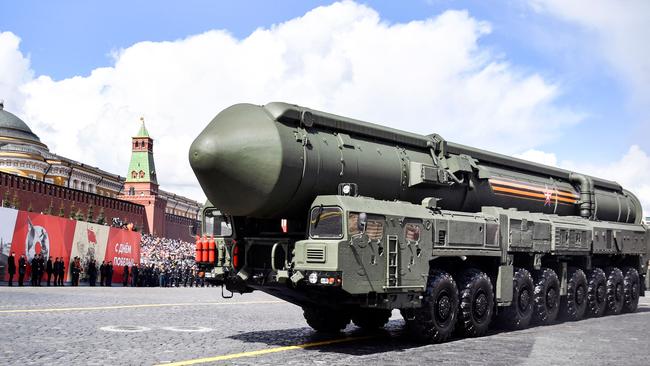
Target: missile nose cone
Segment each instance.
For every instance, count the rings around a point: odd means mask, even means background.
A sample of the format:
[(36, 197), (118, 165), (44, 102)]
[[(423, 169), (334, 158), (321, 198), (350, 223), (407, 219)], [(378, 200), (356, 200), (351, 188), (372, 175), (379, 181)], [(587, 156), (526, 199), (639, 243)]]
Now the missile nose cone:
[(277, 207), (276, 202), (288, 202), (300, 180), (300, 174), (295, 176), (296, 169), (287, 168), (283, 155), (283, 144), (276, 123), (261, 107), (247, 104), (239, 104), (226, 109), (217, 115), (191, 145), (189, 152), (190, 164), (207, 198), (218, 208), (226, 213), (237, 216), (252, 216), (263, 217), (272, 213)]

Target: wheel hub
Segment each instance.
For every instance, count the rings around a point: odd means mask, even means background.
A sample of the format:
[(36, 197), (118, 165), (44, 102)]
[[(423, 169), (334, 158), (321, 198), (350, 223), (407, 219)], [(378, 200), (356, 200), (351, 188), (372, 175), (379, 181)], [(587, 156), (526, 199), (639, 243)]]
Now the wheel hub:
[(575, 295), (575, 302), (577, 305), (581, 305), (584, 302), (585, 298), (585, 290), (583, 286), (579, 286), (576, 290)]
[(448, 319), (451, 313), (451, 301), (448, 295), (445, 294), (440, 297), (439, 298), (437, 304), (437, 315), (440, 320), (444, 321)]
[(551, 288), (547, 291), (546, 300), (546, 301), (548, 308), (554, 308), (556, 305), (556, 299), (557, 301), (556, 294), (557, 293), (555, 289), (556, 288)]
[(486, 314), (488, 305), (488, 301), (487, 297), (484, 293), (480, 293), (475, 299), (474, 304), (474, 312), (476, 316), (476, 317), (481, 318)]
[(624, 295), (623, 287), (621, 283), (618, 283), (616, 287), (615, 296), (616, 296), (616, 300), (619, 301), (623, 299)]
[(599, 286), (598, 287), (596, 292), (597, 300), (600, 304), (601, 303), (605, 301), (605, 297), (606, 291), (605, 286), (601, 285)]
[(530, 302), (530, 292), (527, 288), (523, 288), (519, 294), (518, 303), (520, 311), (524, 312), (528, 309)]
[(630, 296), (632, 300), (636, 300), (637, 296), (638, 296), (639, 290), (638, 283), (634, 283), (632, 286), (632, 292), (630, 295)]

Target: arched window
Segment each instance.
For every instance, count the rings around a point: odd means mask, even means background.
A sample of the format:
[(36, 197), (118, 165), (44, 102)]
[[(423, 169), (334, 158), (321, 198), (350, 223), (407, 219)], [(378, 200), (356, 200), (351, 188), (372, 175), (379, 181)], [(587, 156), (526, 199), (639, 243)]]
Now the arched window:
[(142, 178), (146, 177), (145, 176), (144, 170), (143, 172), (142, 169), (139, 173), (139, 177)]
[(132, 171), (131, 176), (132, 174), (132, 178), (137, 178), (137, 176), (138, 176), (136, 171)]
[(133, 196), (134, 194), (135, 196), (135, 189), (134, 187), (130, 187), (129, 190), (129, 195)]

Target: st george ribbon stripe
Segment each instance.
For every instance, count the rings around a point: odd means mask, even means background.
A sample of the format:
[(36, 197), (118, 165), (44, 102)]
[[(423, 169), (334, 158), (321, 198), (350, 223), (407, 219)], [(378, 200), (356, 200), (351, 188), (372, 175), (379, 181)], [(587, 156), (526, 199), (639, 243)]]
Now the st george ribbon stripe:
[(20, 309), (0, 310), (0, 314), (13, 313), (35, 313), (54, 312), (77, 311), (107, 310), (120, 309), (149, 308), (183, 306), (207, 306), (230, 305), (244, 305), (267, 304), (275, 304), (284, 303), (284, 301), (275, 300), (270, 300), (266, 301), (257, 301), (235, 302), (216, 302), (194, 303), (179, 303), (157, 304), (145, 304), (123, 305), (106, 306), (84, 307), (49, 308), (35, 309)]

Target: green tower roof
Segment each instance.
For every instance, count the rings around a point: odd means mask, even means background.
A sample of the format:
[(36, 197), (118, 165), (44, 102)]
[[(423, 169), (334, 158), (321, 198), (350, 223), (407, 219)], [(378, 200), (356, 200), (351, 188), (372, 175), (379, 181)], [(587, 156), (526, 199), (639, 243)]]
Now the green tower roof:
[[(126, 182), (149, 182), (157, 184), (157, 177), (152, 149), (146, 150), (133, 150), (126, 178)], [(133, 137), (134, 141), (148, 140), (150, 146), (153, 142), (144, 124), (144, 120), (141, 119), (142, 123), (137, 136)]]
[(142, 121), (141, 126), (136, 137), (150, 137), (148, 132), (145, 126), (144, 120), (143, 116), (140, 120)]

